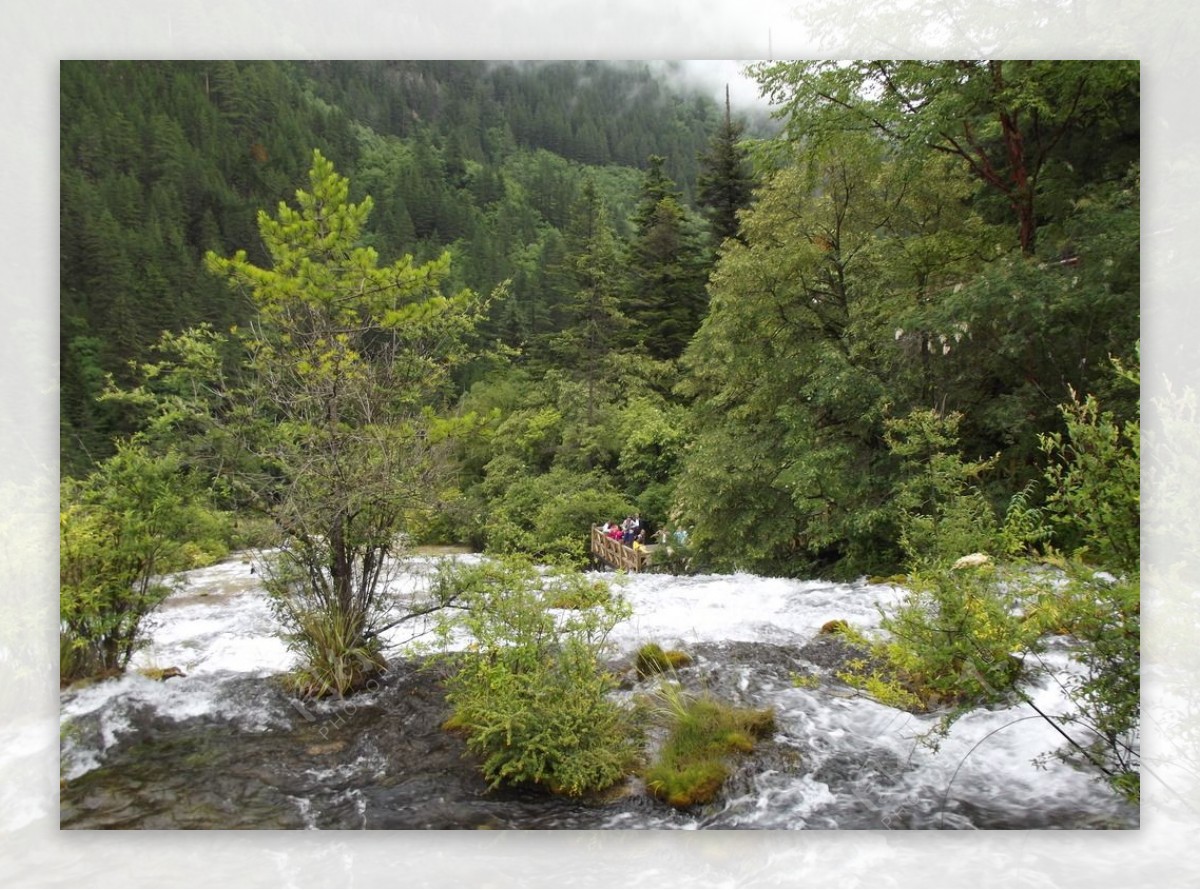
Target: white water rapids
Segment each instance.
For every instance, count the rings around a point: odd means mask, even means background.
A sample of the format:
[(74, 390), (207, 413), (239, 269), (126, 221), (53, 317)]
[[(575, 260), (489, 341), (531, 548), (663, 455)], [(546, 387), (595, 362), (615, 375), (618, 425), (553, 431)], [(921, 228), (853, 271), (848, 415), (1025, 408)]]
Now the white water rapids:
[[(1052, 759), (1042, 768), (1034, 760), (1062, 746), (1061, 736), (1027, 706), (975, 711), (960, 720), (935, 752), (916, 739), (935, 725), (938, 716), (915, 716), (877, 703), (825, 677), (818, 689), (792, 683), (796, 671), (815, 673), (798, 652), (826, 622), (837, 617), (863, 629), (879, 625), (879, 607), (896, 602), (903, 592), (889, 585), (788, 580), (741, 574), (685, 577), (646, 573), (625, 578), (621, 588), (633, 607), (633, 617), (616, 628), (610, 640), (625, 655), (648, 641), (697, 653), (696, 670), (716, 695), (776, 710), (776, 750), (795, 757), (776, 759), (731, 786), (718, 806), (698, 814), (640, 808), (609, 813), (597, 827), (811, 829), (854, 828), (1136, 828), (1138, 815), (1093, 776)], [(120, 744), (133, 714), (151, 709), (158, 719), (220, 718), (252, 733), (285, 728), (297, 722), (297, 715), (264, 681), (291, 666), (292, 657), (276, 634), (276, 621), (246, 557), (182, 575), (183, 583), (150, 620), (150, 644), (137, 655), (134, 667), (178, 667), (186, 676), (157, 683), (131, 669), (125, 676), (62, 695), (62, 776), (70, 782), (105, 764), (108, 750)], [(1053, 714), (1069, 709), (1053, 671), (1032, 679), (1025, 689), (1043, 711)], [(435, 560), (412, 559), (394, 583), (397, 593), (421, 590)], [(723, 657), (731, 648), (776, 653), (759, 661)], [(390, 654), (402, 654), (413, 632), (405, 624), (391, 641)], [(1064, 647), (1049, 657), (1055, 673), (1071, 669)], [(73, 725), (88, 721), (93, 731), (72, 733)]]

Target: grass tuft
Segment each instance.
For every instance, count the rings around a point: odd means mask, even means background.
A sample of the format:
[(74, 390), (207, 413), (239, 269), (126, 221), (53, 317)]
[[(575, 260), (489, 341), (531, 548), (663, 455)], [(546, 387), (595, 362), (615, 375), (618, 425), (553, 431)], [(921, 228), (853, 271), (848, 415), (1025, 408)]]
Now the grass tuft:
[(656, 760), (645, 772), (646, 785), (651, 794), (677, 808), (685, 808), (710, 802), (716, 797), (729, 774), (728, 762), (731, 757), (752, 751), (757, 741), (771, 733), (775, 727), (774, 711), (770, 709), (761, 710), (738, 708), (705, 696), (693, 697), (685, 695), (676, 684), (668, 684), (660, 692), (664, 705), (659, 711), (668, 721), (669, 734)]

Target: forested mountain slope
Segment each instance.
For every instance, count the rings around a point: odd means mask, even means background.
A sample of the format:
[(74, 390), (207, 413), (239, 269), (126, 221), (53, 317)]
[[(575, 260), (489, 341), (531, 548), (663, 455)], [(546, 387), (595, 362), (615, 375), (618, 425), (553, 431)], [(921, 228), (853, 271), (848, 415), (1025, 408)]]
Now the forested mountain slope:
[[(128, 362), (148, 360), (160, 332), (208, 322), (220, 333), (250, 317), (248, 297), (200, 268), (205, 251), (266, 265), (257, 215), (294, 198), (315, 148), (349, 179), (352, 200), (374, 199), (361, 239), (384, 263), (437, 261), (444, 293), (469, 288), (489, 299), (441, 409), (454, 413), (454, 474), (413, 535), (578, 558), (581, 528), (639, 508), (653, 526), (686, 525), (706, 565), (796, 574), (857, 572), (898, 565), (920, 537), (910, 524), (943, 522), (970, 496), (961, 545), (994, 527), (1017, 496), (1033, 510), (1068, 507), (1044, 480), (1087, 452), (1060, 440), (1090, 395), (1089, 424), (1128, 437), (1138, 416), (1140, 138), (1138, 65), (1126, 61), (763, 63), (754, 73), (779, 110), (780, 133), (748, 140), (741, 118), (704, 96), (673, 92), (660, 70), (642, 63), (340, 62), (225, 62), (65, 62), (62, 67), (62, 450), (64, 473), (82, 474), (144, 420), (127, 401), (99, 399), (109, 373), (126, 389), (138, 381)], [(1079, 547), (1083, 525), (1060, 516), (1058, 543)], [(958, 462), (925, 479), (940, 457)]]
[(710, 98), (675, 93), (644, 64), (577, 63), (188, 61), (184, 62), (73, 62), (61, 64), (61, 384), (63, 469), (77, 473), (111, 452), (111, 437), (130, 431), (132, 420), (98, 400), (105, 372), (128, 384), (127, 362), (144, 358), (161, 331), (207, 321), (221, 330), (246, 319), (247, 307), (224, 284), (200, 270), (203, 252), (246, 249), (254, 261), (265, 261), (255, 227), (255, 214), (293, 196), (317, 147), (350, 177), (356, 192), (377, 199), (367, 236), (385, 258), (410, 253), (424, 260), (453, 245), (455, 283), (486, 292), (508, 278), (520, 305), (509, 306), (493, 330), (515, 343), (559, 323), (552, 305), (564, 299), (552, 280), (571, 212), (586, 176), (593, 178), (618, 237), (631, 233), (629, 220), (650, 155), (660, 155), (686, 206), (699, 174), (698, 158), (721, 124), (722, 110)]
[[(301, 697), (353, 692), (385, 665), (380, 633), (396, 625), (384, 568), (417, 543), (457, 543), (528, 566), (586, 566), (592, 525), (625, 517), (662, 542), (651, 569), (850, 579), (903, 572), (903, 598), (882, 619), (868, 659), (838, 675), (878, 700), (914, 711), (1000, 703), (1019, 693), (1023, 655), (1042, 652), (1045, 636), (1071, 636), (1083, 670), (1067, 693), (1089, 740), (1074, 749), (1128, 798), (1138, 797), (1140, 489), (1140, 68), (1127, 60), (763, 62), (751, 70), (778, 110), (779, 133), (753, 141), (727, 105), (672, 92), (649, 66), (592, 63), (70, 62), (62, 64), (62, 298), (61, 677), (83, 677), (124, 669), (139, 641), (141, 622), (166, 596), (163, 575), (256, 544), (277, 555), (263, 568), (275, 607), (303, 663), (288, 680)], [(546, 601), (539, 580), (530, 629), (559, 626), (551, 611), (595, 607), (592, 593)], [(464, 580), (498, 594), (483, 610), (509, 616), (524, 582)]]

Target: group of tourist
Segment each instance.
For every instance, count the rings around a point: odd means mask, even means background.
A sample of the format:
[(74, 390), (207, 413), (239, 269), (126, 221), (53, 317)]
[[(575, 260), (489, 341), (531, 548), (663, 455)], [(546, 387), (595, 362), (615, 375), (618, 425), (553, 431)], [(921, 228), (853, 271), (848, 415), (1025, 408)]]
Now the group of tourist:
[(635, 513), (619, 523), (615, 521), (604, 523), (601, 527), (601, 533), (610, 539), (622, 542), (625, 546), (632, 547), (636, 552), (646, 548), (646, 532), (641, 522), (640, 514)]

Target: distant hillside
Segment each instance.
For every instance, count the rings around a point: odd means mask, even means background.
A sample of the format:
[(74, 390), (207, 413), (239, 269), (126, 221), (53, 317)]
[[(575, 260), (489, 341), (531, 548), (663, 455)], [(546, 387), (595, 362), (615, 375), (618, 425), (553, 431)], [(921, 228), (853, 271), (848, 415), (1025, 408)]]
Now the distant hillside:
[(63, 469), (76, 472), (109, 452), (112, 436), (129, 430), (126, 420), (97, 400), (106, 372), (124, 380), (129, 360), (143, 359), (160, 332), (204, 321), (223, 328), (244, 320), (246, 308), (228, 289), (201, 269), (203, 252), (245, 250), (262, 263), (254, 214), (290, 198), (302, 181), (313, 148), (318, 148), (376, 202), (371, 238), (384, 256), (412, 253), (423, 259), (453, 245), (457, 283), (487, 291), (500, 280), (514, 279), (525, 300), (535, 307), (551, 287), (546, 260), (561, 247), (561, 234), (585, 177), (594, 180), (619, 235), (626, 236), (647, 160), (657, 154), (685, 204), (692, 204), (698, 173), (697, 158), (723, 121), (724, 109), (708, 95), (679, 93), (645, 63), (412, 61), (328, 62), (232, 61), (69, 61), (61, 65), (61, 386)]

